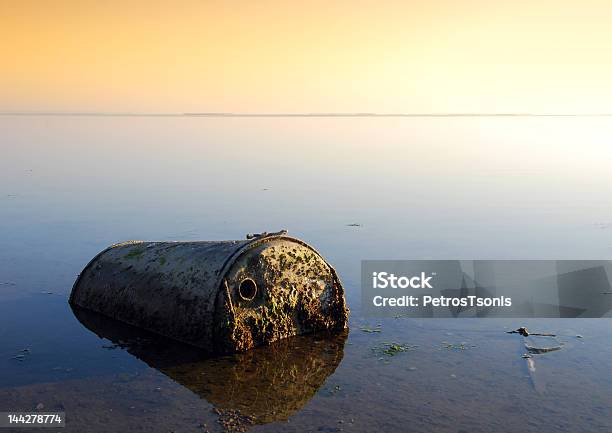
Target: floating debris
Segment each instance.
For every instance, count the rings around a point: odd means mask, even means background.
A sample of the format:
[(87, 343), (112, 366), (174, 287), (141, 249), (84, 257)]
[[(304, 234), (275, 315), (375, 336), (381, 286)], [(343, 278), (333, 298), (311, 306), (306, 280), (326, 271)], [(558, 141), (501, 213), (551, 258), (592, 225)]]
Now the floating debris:
[(70, 297), (71, 305), (91, 310), (107, 316), (198, 347), (211, 352), (222, 353), (243, 351), (295, 335), (324, 331), (340, 332), (347, 327), (348, 313), (343, 288), (335, 271), (318, 252), (303, 241), (290, 237), (283, 231), (272, 233), (249, 234), (247, 240), (235, 241), (165, 242), (130, 241), (114, 245), (98, 254), (85, 268), (76, 281)]
[(24, 361), (31, 353), (31, 352), (30, 348), (24, 348), (20, 350), (17, 352), (19, 353), (14, 356), (9, 359), (12, 359), (20, 361)]
[(506, 331), (510, 334), (518, 334), (526, 338), (524, 343), (525, 347), (530, 354), (538, 354), (560, 350), (564, 344), (556, 338), (556, 334), (548, 333), (529, 332), (526, 327), (521, 327), (513, 331)]
[[(397, 354), (413, 350), (419, 347), (418, 345), (413, 345), (405, 344), (394, 342), (385, 342), (372, 348), (373, 352), (380, 355), (385, 355), (389, 357), (397, 355)], [(378, 359), (384, 359), (383, 357)]]
[(558, 340), (556, 334), (549, 333), (529, 332), (526, 327), (521, 327), (514, 331), (507, 331), (507, 333), (514, 334), (518, 334), (524, 337), (523, 342), (527, 352), (522, 354), (521, 358), (525, 359), (526, 363), (527, 371), (531, 384), (536, 392), (541, 394), (546, 391), (546, 387), (540, 375), (536, 374), (536, 358), (544, 354), (562, 349), (563, 343)]
[(369, 333), (379, 333), (382, 331), (381, 327), (382, 325), (381, 324), (377, 324), (375, 328), (367, 327), (369, 326), (364, 326), (360, 327), (360, 329), (362, 332)]
[(528, 331), (526, 327), (521, 327), (517, 329), (512, 331), (507, 331), (508, 334), (513, 334), (517, 333), (525, 337), (532, 335), (535, 336), (539, 336), (556, 337), (556, 334), (546, 333), (532, 333)]
[(538, 354), (556, 351), (561, 349), (564, 344), (560, 342), (553, 336), (538, 336), (541, 338), (537, 338), (536, 334), (533, 334), (525, 339), (525, 347), (529, 353), (534, 354)]
[(524, 327), (521, 327), (517, 329), (512, 331), (507, 331), (508, 334), (513, 334), (517, 333), (524, 336), (528, 336), (529, 334), (528, 330)]
[(340, 385), (336, 385), (330, 390), (330, 394), (333, 395), (340, 391), (341, 389)]
[(456, 343), (451, 343), (444, 341), (442, 343), (442, 348), (449, 350), (466, 350), (468, 349), (478, 347), (475, 345), (471, 344), (471, 345), (466, 342)]

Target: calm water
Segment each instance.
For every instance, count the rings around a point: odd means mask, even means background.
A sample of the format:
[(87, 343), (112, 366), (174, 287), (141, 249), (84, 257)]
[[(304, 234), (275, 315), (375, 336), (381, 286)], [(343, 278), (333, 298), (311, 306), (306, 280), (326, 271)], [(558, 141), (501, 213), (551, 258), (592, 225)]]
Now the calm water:
[[(368, 319), (360, 316), (359, 269), (361, 259), (612, 259), (612, 121), (602, 118), (267, 119), (0, 117), (0, 411), (31, 410), (42, 402), (46, 410), (65, 410), (69, 424), (64, 432), (141, 431), (145, 432), (264, 431), (363, 432), (566, 432), (612, 431), (612, 324), (608, 319), (523, 321), (483, 319), (434, 320)], [(240, 239), (247, 233), (284, 229), (314, 245), (336, 267), (344, 283), (352, 312), (349, 335), (332, 338), (302, 338), (240, 356), (203, 360), (193, 351), (120, 326), (108, 326), (93, 318), (76, 317), (66, 302), (73, 281), (90, 258), (111, 243), (129, 239), (161, 240)], [(565, 345), (560, 351), (534, 357), (529, 369), (520, 337), (504, 333), (521, 325), (558, 334)], [(389, 342), (405, 345), (406, 351), (391, 356), (383, 351)]]

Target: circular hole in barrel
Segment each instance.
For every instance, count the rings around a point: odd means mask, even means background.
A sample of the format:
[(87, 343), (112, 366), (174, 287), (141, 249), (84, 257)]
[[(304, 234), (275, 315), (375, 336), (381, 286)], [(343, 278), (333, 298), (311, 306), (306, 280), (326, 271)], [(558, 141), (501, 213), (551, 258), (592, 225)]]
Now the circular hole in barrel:
[(252, 300), (256, 297), (257, 293), (257, 286), (254, 280), (247, 278), (243, 279), (238, 287), (238, 291), (241, 298), (248, 301)]

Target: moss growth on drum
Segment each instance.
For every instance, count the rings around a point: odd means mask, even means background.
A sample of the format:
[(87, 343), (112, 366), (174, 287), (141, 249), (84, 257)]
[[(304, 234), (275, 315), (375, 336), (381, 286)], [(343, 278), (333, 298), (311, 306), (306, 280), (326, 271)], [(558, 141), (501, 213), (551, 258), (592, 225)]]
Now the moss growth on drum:
[(140, 259), (144, 253), (146, 249), (139, 247), (133, 249), (126, 254), (125, 253), (124, 258), (129, 259)]
[(347, 313), (341, 288), (329, 266), (315, 253), (305, 248), (295, 248), (293, 244), (281, 244), (263, 248), (258, 254), (251, 257), (237, 273), (234, 284), (244, 278), (255, 278), (263, 291), (261, 298), (255, 301), (238, 301), (234, 307), (235, 316), (232, 326), (231, 339), (236, 346), (244, 349), (263, 344), (266, 345), (289, 336), (313, 332), (344, 329), (346, 323)]

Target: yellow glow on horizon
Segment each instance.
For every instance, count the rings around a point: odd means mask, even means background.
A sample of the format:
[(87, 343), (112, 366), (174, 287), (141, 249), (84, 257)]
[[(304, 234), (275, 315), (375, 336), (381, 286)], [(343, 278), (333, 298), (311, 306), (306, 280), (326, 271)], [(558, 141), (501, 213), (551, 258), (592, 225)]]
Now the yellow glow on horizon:
[(589, 113), (612, 112), (612, 57), (610, 53), (612, 5), (609, 1), (560, 2), (556, 1), (511, 2), (499, 1), (312, 1), (306, 2), (248, 1), (102, 1), (58, 0), (53, 2), (6, 0), (0, 6), (0, 75), (0, 110), (167, 111), (330, 112), (558, 112)]

